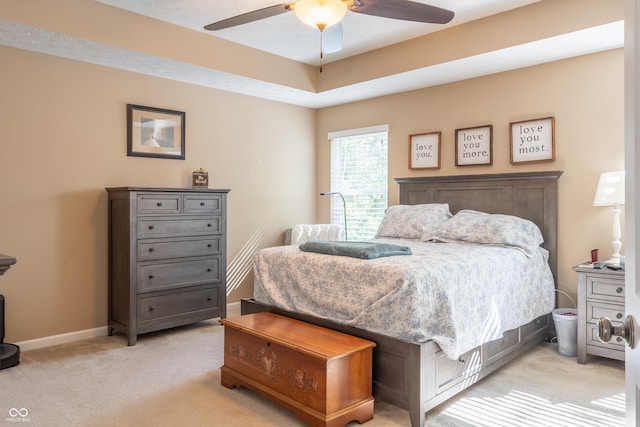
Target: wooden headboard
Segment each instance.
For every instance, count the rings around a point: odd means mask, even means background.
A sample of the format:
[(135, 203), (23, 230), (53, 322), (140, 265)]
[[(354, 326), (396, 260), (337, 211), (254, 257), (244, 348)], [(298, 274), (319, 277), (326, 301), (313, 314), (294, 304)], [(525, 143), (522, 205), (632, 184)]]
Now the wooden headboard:
[(557, 285), (557, 232), (558, 210), (558, 180), (563, 171), (545, 171), (541, 172), (511, 173), (478, 175), (438, 176), (407, 178), (395, 178), (400, 186), (400, 204), (448, 203), (451, 211), (454, 214), (463, 209), (469, 209), (491, 213), (509, 214), (530, 220), (540, 228), (544, 238), (543, 247), (549, 251), (549, 263)]

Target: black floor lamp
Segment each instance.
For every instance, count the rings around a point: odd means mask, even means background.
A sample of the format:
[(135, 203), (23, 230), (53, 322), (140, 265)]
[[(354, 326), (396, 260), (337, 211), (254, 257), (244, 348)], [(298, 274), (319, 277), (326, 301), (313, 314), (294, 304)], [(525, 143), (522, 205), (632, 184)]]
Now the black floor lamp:
[(345, 241), (347, 241), (348, 240), (347, 235), (347, 219), (346, 206), (346, 202), (343, 196), (340, 192), (322, 192), (319, 194), (323, 196), (332, 195), (339, 195), (342, 200), (343, 206), (344, 221)]

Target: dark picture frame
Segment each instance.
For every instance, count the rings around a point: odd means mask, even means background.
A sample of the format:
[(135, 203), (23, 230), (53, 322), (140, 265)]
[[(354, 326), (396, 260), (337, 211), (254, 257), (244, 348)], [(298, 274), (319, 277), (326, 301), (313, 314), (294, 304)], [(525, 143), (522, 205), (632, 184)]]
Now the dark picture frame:
[(175, 159), (185, 160), (185, 112), (144, 106), (132, 104), (127, 104), (127, 156)]
[(510, 122), (510, 140), (511, 164), (551, 161), (555, 160), (555, 117), (546, 117), (542, 118), (515, 122)]
[(441, 131), (417, 134), (413, 134), (409, 136), (409, 169), (440, 169), (441, 165)]
[(492, 165), (493, 159), (492, 155), (493, 149), (492, 143), (493, 125), (484, 125), (484, 126), (456, 129), (455, 158), (455, 166), (481, 165)]

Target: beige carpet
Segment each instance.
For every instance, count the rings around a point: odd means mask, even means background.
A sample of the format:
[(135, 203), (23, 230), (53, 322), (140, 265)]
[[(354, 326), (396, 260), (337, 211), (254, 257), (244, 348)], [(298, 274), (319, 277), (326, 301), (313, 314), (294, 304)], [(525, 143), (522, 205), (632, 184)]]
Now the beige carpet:
[[(223, 327), (213, 320), (186, 327), (140, 336), (136, 346), (128, 347), (124, 336), (102, 337), (41, 349), (23, 352), (19, 366), (0, 371), (0, 425), (71, 426), (171, 426), (277, 427), (302, 425), (291, 413), (244, 389), (230, 390), (220, 386), (220, 367), (222, 363)], [(542, 344), (524, 356), (427, 415), (427, 426), (624, 426), (624, 363), (592, 357), (587, 365), (577, 365), (576, 359), (559, 356), (554, 344)], [(407, 411), (382, 402), (376, 402), (374, 419), (365, 425), (370, 427), (410, 425)]]

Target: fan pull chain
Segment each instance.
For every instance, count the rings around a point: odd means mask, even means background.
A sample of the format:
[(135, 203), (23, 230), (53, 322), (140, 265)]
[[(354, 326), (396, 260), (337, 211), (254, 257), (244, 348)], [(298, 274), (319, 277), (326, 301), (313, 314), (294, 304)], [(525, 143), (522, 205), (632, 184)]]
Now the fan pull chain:
[(323, 29), (320, 29), (320, 61), (319, 72), (322, 73), (323, 71)]

